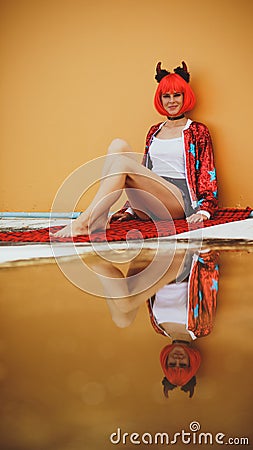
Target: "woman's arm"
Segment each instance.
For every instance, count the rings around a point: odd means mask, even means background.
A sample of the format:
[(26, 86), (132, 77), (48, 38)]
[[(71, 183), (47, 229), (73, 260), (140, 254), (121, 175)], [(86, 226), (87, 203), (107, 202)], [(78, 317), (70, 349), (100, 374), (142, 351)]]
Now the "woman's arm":
[(199, 148), (199, 157), (197, 169), (197, 193), (199, 212), (203, 211), (208, 212), (211, 216), (218, 206), (216, 169), (215, 168), (213, 147), (211, 137), (208, 128), (205, 126), (203, 126), (203, 131), (200, 137)]

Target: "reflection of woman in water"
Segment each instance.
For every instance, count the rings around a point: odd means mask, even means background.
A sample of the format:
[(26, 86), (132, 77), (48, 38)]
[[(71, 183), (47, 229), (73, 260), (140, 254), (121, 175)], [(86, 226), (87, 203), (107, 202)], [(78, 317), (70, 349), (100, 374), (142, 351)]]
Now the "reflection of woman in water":
[(172, 74), (162, 68), (158, 62), (156, 78), (159, 84), (155, 96), (155, 106), (158, 112), (168, 118), (165, 122), (152, 126), (147, 135), (145, 157), (142, 165), (136, 161), (136, 154), (132, 150), (128, 143), (120, 139), (115, 139), (109, 146), (99, 190), (88, 208), (71, 224), (54, 234), (63, 237), (86, 234), (97, 229), (104, 229), (109, 227), (108, 214), (111, 207), (119, 198), (123, 189), (126, 189), (131, 208), (114, 215), (113, 220), (125, 220), (134, 214), (141, 219), (152, 217), (160, 219), (168, 219), (168, 211), (173, 220), (186, 217), (189, 224), (209, 219), (217, 207), (217, 187), (211, 138), (207, 127), (201, 123), (186, 118), (185, 113), (192, 110), (195, 104), (195, 96), (189, 84), (189, 73), (184, 62), (181, 67), (177, 67)]
[[(198, 338), (208, 335), (212, 330), (216, 307), (218, 284), (218, 253), (213, 251), (206, 251), (192, 254), (185, 252), (176, 253), (164, 276), (146, 290), (138, 291), (142, 287), (143, 271), (149, 262), (139, 264), (135, 261), (134, 267), (129, 269), (126, 278), (120, 270), (108, 261), (85, 261), (98, 275), (104, 287), (105, 295), (112, 319), (117, 326), (122, 328), (127, 327), (134, 321), (140, 305), (149, 297), (147, 304), (152, 325), (156, 332), (162, 334), (173, 342), (165, 346), (160, 355), (160, 360), (165, 376), (163, 380), (164, 394), (168, 397), (168, 391), (179, 386), (192, 397), (196, 380), (196, 373), (200, 365), (201, 359), (199, 351), (191, 346), (192, 342)], [(132, 280), (130, 276), (138, 274), (136, 279)], [(157, 264), (158, 271), (161, 263), (158, 259)], [(117, 285), (117, 280), (126, 282)]]
[(214, 252), (207, 252), (198, 256), (194, 255), (189, 278), (179, 283), (172, 283), (165, 286), (148, 301), (149, 310), (151, 322), (156, 332), (160, 333), (171, 338), (172, 344), (165, 346), (161, 353), (160, 358), (161, 365), (165, 376), (163, 380), (164, 392), (165, 396), (168, 397), (168, 391), (180, 386), (185, 392), (189, 391), (191, 398), (194, 391), (194, 387), (196, 383), (196, 373), (200, 366), (201, 358), (198, 350), (191, 347), (191, 343), (197, 338), (205, 336), (211, 332), (213, 325), (213, 321), (216, 308), (216, 301), (218, 286), (218, 268), (217, 261), (218, 255)]

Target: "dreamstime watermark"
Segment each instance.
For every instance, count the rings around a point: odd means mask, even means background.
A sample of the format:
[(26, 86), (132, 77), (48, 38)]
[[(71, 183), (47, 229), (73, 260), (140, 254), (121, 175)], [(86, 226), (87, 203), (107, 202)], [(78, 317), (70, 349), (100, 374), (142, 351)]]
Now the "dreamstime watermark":
[[(140, 256), (144, 246), (144, 239), (140, 230), (129, 229), (126, 234), (125, 244), (119, 249), (107, 241), (106, 224), (99, 230), (100, 238), (98, 243), (88, 226), (88, 232), (90, 240), (90, 248), (93, 253), (98, 256), (103, 264), (99, 267), (98, 263), (91, 265), (86, 263), (85, 259), (78, 251), (78, 246), (72, 238), (67, 245), (67, 253), (72, 255), (71, 260), (62, 257), (62, 245), (50, 234), (50, 243), (56, 262), (63, 273), (68, 280), (83, 291), (99, 297), (105, 297), (105, 290), (110, 292), (110, 297), (114, 299), (133, 296), (145, 291), (156, 284), (169, 270), (173, 262), (175, 254), (178, 248), (174, 223), (170, 214), (161, 201), (154, 195), (138, 189), (127, 188), (125, 191), (132, 204), (151, 218), (156, 231), (156, 247), (152, 254), (152, 260), (139, 272), (121, 278), (110, 275), (110, 265), (117, 263), (133, 263)], [(99, 182), (104, 182), (107, 178), (125, 174), (117, 169), (105, 172), (105, 166), (112, 166), (116, 158), (120, 158), (119, 153), (96, 158), (79, 167), (66, 178), (58, 190), (53, 202), (51, 213), (65, 210), (74, 211), (81, 197), (86, 194), (89, 189)], [(164, 253), (162, 221), (170, 224), (171, 231), (175, 236), (170, 245), (167, 254)], [(109, 205), (114, 198), (118, 199), (123, 191), (115, 190), (98, 200), (97, 204), (90, 215), (91, 219), (96, 208), (106, 204)], [(199, 228), (198, 240), (194, 242), (195, 250), (200, 249), (202, 244), (202, 232)], [(162, 212), (163, 221), (159, 220), (149, 210)], [(186, 241), (184, 251), (191, 250), (191, 236)], [(50, 232), (55, 225), (50, 219)], [(187, 224), (190, 232), (192, 224)], [(134, 173), (138, 173), (138, 166)], [(145, 177), (149, 178), (149, 172)], [(107, 270), (101, 271), (101, 267)], [(99, 284), (95, 279), (99, 278)], [(104, 267), (106, 262), (108, 267)]]
[(145, 432), (141, 434), (134, 432), (130, 433), (126, 432), (122, 432), (121, 428), (117, 428), (117, 431), (112, 433), (109, 438), (110, 442), (115, 445), (121, 444), (126, 445), (138, 445), (142, 444), (147, 445), (171, 445), (182, 444), (189, 445), (187, 444), (200, 445), (210, 445), (217, 444), (222, 445), (226, 444), (231, 445), (250, 445), (249, 438), (247, 437), (228, 437), (222, 432), (213, 433), (209, 432), (202, 432), (200, 423), (196, 421), (192, 421), (189, 425), (189, 430), (187, 431), (183, 429), (172, 434), (165, 432), (161, 432), (153, 433)]

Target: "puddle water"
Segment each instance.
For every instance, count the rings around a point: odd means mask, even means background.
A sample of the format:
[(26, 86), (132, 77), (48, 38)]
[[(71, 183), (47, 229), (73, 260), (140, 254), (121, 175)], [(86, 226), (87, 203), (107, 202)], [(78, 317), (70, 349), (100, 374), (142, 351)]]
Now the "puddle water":
[[(174, 443), (177, 448), (193, 448), (197, 445), (215, 448), (228, 442), (243, 448), (248, 441), (252, 443), (252, 379), (253, 253), (245, 251), (212, 251), (199, 254), (178, 252), (171, 261), (169, 270), (161, 277), (164, 258), (146, 275), (141, 274), (150, 255), (146, 254), (134, 263), (110, 263), (97, 256), (85, 257), (84, 262), (90, 269), (90, 277), (81, 280), (82, 288), (72, 285), (56, 264), (1, 268), (0, 387), (0, 449), (7, 450), (89, 450), (120, 448), (163, 448)], [(162, 381), (165, 375), (160, 362), (161, 349), (172, 343), (172, 338), (188, 340), (199, 335), (185, 347), (195, 349), (194, 356), (201, 354), (201, 362), (196, 374), (196, 385), (192, 398), (178, 386), (168, 392), (168, 398), (164, 397)], [(181, 381), (199, 363), (186, 352), (186, 366), (176, 370)], [(168, 367), (169, 361), (165, 356), (165, 372), (176, 374), (174, 366)], [(155, 303), (149, 302), (153, 309), (148, 310), (146, 299), (156, 293)], [(159, 327), (167, 331), (168, 336), (158, 333)], [(108, 295), (107, 301), (98, 295), (104, 292)], [(175, 276), (180, 273), (182, 277), (175, 282)], [(192, 332), (187, 331), (184, 319)], [(155, 316), (155, 321), (152, 326), (150, 319)], [(155, 326), (159, 322), (164, 325)]]

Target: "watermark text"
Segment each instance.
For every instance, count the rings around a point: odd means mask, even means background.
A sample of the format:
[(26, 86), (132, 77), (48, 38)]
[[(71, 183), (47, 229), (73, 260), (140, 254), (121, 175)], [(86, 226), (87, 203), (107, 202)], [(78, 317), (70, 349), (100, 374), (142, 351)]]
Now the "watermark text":
[(115, 445), (121, 444), (126, 445), (138, 445), (142, 444), (149, 445), (172, 445), (179, 444), (210, 445), (217, 444), (222, 445), (226, 444), (231, 445), (249, 445), (250, 443), (248, 437), (228, 437), (222, 432), (213, 433), (205, 431), (205, 432), (200, 431), (201, 426), (198, 421), (194, 421), (189, 424), (189, 430), (187, 431), (183, 429), (172, 434), (165, 432), (159, 432), (153, 433), (145, 432), (141, 434), (136, 432), (129, 433), (127, 432), (123, 432), (120, 427), (110, 435), (110, 442)]

